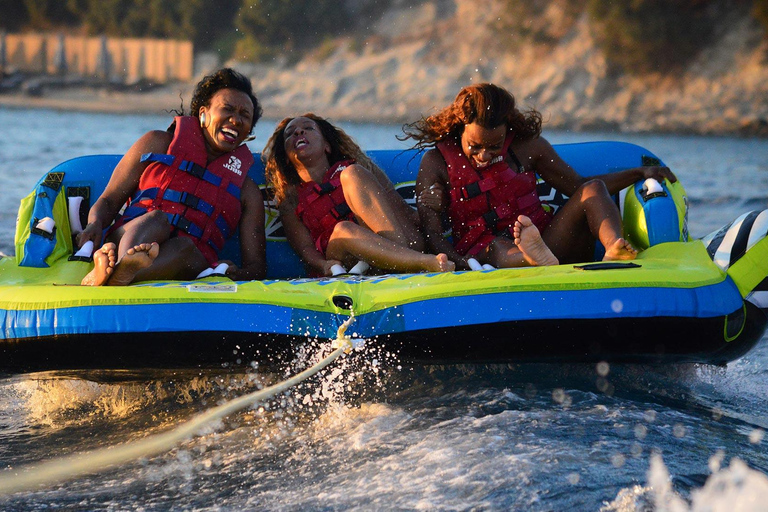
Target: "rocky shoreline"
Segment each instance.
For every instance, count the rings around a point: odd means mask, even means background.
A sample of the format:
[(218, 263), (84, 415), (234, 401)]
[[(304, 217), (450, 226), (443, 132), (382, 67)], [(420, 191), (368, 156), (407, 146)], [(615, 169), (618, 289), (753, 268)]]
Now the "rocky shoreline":
[[(632, 119), (580, 114), (575, 116), (549, 109), (538, 107), (544, 116), (545, 128), (575, 131), (603, 131), (621, 133), (664, 133), (751, 137), (768, 137), (768, 122), (765, 117), (750, 114), (739, 116), (731, 113), (725, 117), (706, 119), (699, 115), (684, 111), (659, 114), (654, 118), (649, 116), (636, 116)], [(46, 93), (41, 96), (31, 96), (20, 93), (0, 94), (0, 108), (30, 108), (123, 114), (166, 114), (184, 104), (187, 109), (194, 84), (177, 84), (173, 86), (165, 86), (149, 93), (131, 92), (114, 92), (84, 88)], [(385, 123), (399, 124), (413, 121), (421, 115), (427, 115), (437, 107), (438, 103), (432, 108), (386, 108), (366, 102), (339, 105), (305, 102), (283, 103), (272, 95), (259, 94), (257, 89), (257, 94), (263, 102), (265, 117), (275, 119), (298, 114), (307, 111), (313, 111), (338, 121)], [(445, 99), (443, 105), (451, 100)]]
[[(294, 63), (282, 58), (268, 64), (229, 63), (252, 78), (255, 90), (264, 107), (265, 116), (272, 119), (312, 111), (338, 121), (394, 123), (409, 122), (448, 104), (462, 87), (473, 82), (490, 81), (511, 89), (522, 108), (534, 107), (543, 114), (547, 128), (577, 131), (613, 131), (619, 133), (672, 133), (768, 137), (768, 43), (760, 26), (747, 16), (733, 15), (733, 19), (724, 20), (722, 36), (675, 76), (663, 75), (638, 76), (618, 75), (610, 70), (590, 34), (588, 20), (583, 18), (554, 46), (521, 46), (512, 50), (492, 51), (487, 33), (475, 27), (487, 26), (488, 18), (497, 15), (491, 10), (478, 9), (473, 0), (453, 0), (453, 9), (435, 9), (436, 1), (391, 10), (370, 28), (372, 35), (362, 47), (353, 40), (338, 39), (323, 55), (311, 54)], [(124, 113), (166, 113), (190, 102), (193, 82), (167, 85), (144, 92), (77, 87), (44, 89), (34, 97), (15, 92), (0, 93), (0, 107), (46, 108)], [(219, 64), (199, 69), (198, 78)]]

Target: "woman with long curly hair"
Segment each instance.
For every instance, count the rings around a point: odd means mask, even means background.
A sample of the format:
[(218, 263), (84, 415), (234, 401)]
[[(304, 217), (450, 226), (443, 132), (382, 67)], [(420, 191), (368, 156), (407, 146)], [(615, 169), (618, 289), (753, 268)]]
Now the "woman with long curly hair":
[(380, 269), (394, 271), (449, 271), (455, 268), (445, 254), (423, 254), (424, 240), (418, 228), (416, 214), (402, 199), (386, 176), (345, 132), (319, 116), (309, 113), (298, 117), (282, 119), (262, 152), (267, 181), (273, 188), (284, 228), (290, 244), (305, 263), (317, 274), (327, 276), (332, 274), (332, 267), (338, 264), (348, 268), (360, 260)]
[[(542, 117), (536, 110), (522, 111), (517, 108), (514, 96), (501, 87), (487, 82), (463, 88), (452, 103), (435, 114), (405, 126), (403, 139), (415, 139), (414, 147), (428, 150), (421, 161), (416, 187), (418, 209), (429, 248), (434, 251), (446, 253), (459, 269), (466, 269), (470, 258), (498, 267), (540, 266), (591, 260), (596, 239), (605, 247), (605, 260), (626, 260), (635, 258), (636, 250), (623, 238), (621, 217), (611, 195), (641, 179), (649, 178), (677, 180), (667, 167), (640, 167), (587, 179), (577, 174), (555, 151), (549, 142), (541, 135)], [(570, 198), (555, 216), (540, 203), (536, 189), (536, 175)], [(453, 232), (453, 244), (443, 236), (443, 216), (449, 217)]]

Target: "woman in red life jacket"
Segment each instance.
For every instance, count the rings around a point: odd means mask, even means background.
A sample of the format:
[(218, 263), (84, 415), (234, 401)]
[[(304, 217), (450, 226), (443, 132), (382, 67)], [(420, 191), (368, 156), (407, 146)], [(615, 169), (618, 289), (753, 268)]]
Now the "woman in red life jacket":
[[(230, 278), (238, 280), (263, 279), (266, 272), (266, 263), (263, 201), (259, 188), (247, 175), (254, 157), (244, 142), (262, 113), (249, 79), (226, 67), (206, 77), (197, 84), (191, 103), (191, 116), (177, 116), (168, 131), (150, 131), (136, 141), (117, 165), (103, 193), (90, 209), (87, 226), (78, 238), (78, 246), (91, 240), (97, 248), (104, 238), (105, 244), (94, 252), (94, 268), (82, 281), (83, 285), (125, 285), (138, 281), (161, 279), (193, 279), (203, 270), (218, 263), (218, 254), (227, 238), (239, 228), (242, 263), (240, 267), (231, 264), (226, 272)], [(119, 216), (119, 210), (127, 203), (125, 210)]]
[[(516, 107), (514, 98), (507, 90), (492, 84), (485, 83), (464, 87), (453, 103), (437, 113), (405, 126), (403, 139), (413, 138), (420, 149), (430, 148), (422, 159), (416, 185), (417, 204), (430, 250), (446, 253), (459, 269), (467, 269), (470, 257), (497, 267), (550, 265), (591, 260), (596, 239), (606, 247), (604, 260), (628, 260), (636, 257), (636, 251), (622, 236), (622, 224), (619, 212), (611, 195), (639, 180), (648, 178), (677, 180), (667, 167), (640, 167), (587, 179), (579, 175), (561, 159), (547, 140), (541, 136), (541, 115), (536, 111), (521, 112)], [(540, 203), (536, 189), (536, 174), (570, 199), (554, 216)], [(443, 235), (443, 218), (446, 214), (453, 228), (453, 245)]]
[(332, 276), (332, 266), (339, 264), (348, 269), (360, 259), (377, 268), (394, 271), (449, 271), (455, 268), (445, 254), (431, 255), (421, 253), (425, 243), (417, 225), (417, 217), (395, 190), (391, 182), (346, 133), (319, 116), (309, 113), (298, 117), (285, 119), (279, 123), (263, 151), (267, 182), (272, 186), (289, 243), (316, 275)]

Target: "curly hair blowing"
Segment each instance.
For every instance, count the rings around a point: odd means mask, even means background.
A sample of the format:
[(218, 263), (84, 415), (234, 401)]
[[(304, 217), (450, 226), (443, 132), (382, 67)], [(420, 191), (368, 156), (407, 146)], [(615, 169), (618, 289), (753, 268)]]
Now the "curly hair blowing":
[(466, 124), (476, 123), (485, 128), (494, 128), (505, 123), (517, 140), (525, 140), (538, 137), (541, 133), (542, 115), (534, 109), (524, 112), (517, 109), (514, 96), (505, 89), (490, 83), (481, 83), (464, 87), (458, 94), (453, 102), (438, 113), (403, 126), (404, 135), (397, 138), (401, 140), (413, 139), (416, 141), (413, 147), (419, 149), (426, 149), (445, 139), (460, 138)]
[(261, 117), (263, 112), (260, 104), (253, 92), (252, 85), (249, 79), (242, 74), (230, 68), (224, 68), (204, 77), (196, 86), (191, 102), (191, 116), (198, 117), (201, 106), (209, 106), (212, 96), (220, 90), (229, 88), (243, 92), (251, 99), (253, 106), (253, 118), (250, 130), (251, 132), (255, 124)]
[[(275, 200), (278, 205), (287, 197), (290, 187), (300, 185), (302, 181), (297, 171), (288, 158), (285, 148), (285, 128), (295, 117), (288, 117), (279, 122), (260, 155), (265, 166), (265, 177), (268, 185), (273, 188), (275, 195)], [(353, 159), (362, 166), (370, 170), (379, 169), (354, 140), (347, 133), (316, 114), (310, 112), (296, 117), (304, 117), (311, 119), (318, 125), (320, 132), (331, 148), (331, 152), (328, 156), (329, 163), (332, 165), (339, 161), (347, 159)]]

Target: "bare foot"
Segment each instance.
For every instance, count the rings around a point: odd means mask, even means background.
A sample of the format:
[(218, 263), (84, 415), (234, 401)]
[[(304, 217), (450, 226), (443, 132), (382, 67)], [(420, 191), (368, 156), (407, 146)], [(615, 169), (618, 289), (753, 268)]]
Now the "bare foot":
[(81, 280), (81, 285), (86, 286), (101, 286), (105, 284), (114, 270), (116, 257), (116, 245), (110, 242), (105, 244), (93, 254), (94, 268)]
[(514, 242), (523, 254), (525, 260), (532, 266), (543, 266), (558, 265), (559, 261), (544, 242), (538, 229), (527, 216), (520, 215), (516, 221), (513, 228)]
[(455, 263), (449, 260), (446, 254), (442, 253), (436, 255), (437, 267), (438, 265), (437, 272), (451, 272), (455, 270)]
[(606, 251), (604, 256), (603, 261), (624, 260), (630, 260), (635, 259), (637, 255), (637, 251), (628, 241), (623, 238), (618, 238), (610, 247), (606, 247)]
[(117, 264), (113, 275), (109, 279), (107, 283), (110, 286), (121, 286), (130, 284), (134, 279), (137, 273), (141, 270), (151, 265), (159, 253), (159, 245), (155, 242), (150, 243), (145, 243), (140, 244), (128, 249), (123, 257)]

